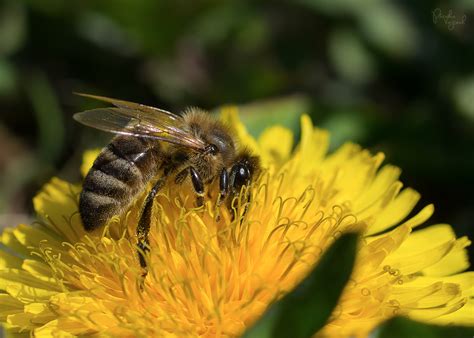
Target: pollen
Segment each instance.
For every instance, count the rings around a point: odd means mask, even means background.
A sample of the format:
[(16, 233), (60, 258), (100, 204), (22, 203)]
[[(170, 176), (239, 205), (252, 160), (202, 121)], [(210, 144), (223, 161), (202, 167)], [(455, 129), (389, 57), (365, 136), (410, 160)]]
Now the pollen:
[[(465, 248), (471, 243), (466, 237), (457, 238), (449, 224), (436, 224), (416, 231), (433, 213), (434, 207), (429, 204), (408, 218), (421, 196), (412, 188), (403, 188), (399, 180), (400, 170), (392, 165), (382, 165), (384, 154), (372, 154), (355, 144), (347, 143), (333, 153), (328, 155), (329, 133), (313, 126), (308, 116), (301, 119), (302, 137), (294, 149), (292, 132), (280, 126), (269, 127), (257, 140), (250, 136), (233, 108), (223, 110), (221, 118), (234, 128), (241, 143), (261, 158), (263, 171), (248, 189), (251, 199), (239, 198), (235, 201), (235, 215), (224, 206), (217, 207), (211, 190), (204, 207), (196, 208), (190, 188), (167, 184), (156, 197), (150, 230), (150, 250), (146, 257), (149, 271), (144, 281), (137, 254), (135, 231), (143, 200), (141, 196), (123, 216), (113, 216), (105, 227), (93, 233), (85, 233), (78, 212), (78, 197), (82, 186), (53, 178), (33, 200), (39, 222), (5, 229), (1, 236), (0, 257), (0, 320), (9, 332), (29, 332), (36, 336), (72, 336), (77, 335), (183, 337), (232, 337), (240, 335), (260, 317), (271, 304), (293, 289), (315, 266), (326, 249), (345, 232), (359, 231), (362, 235), (352, 276), (327, 324), (316, 336), (327, 337), (367, 336), (381, 322), (398, 315), (438, 324), (472, 324), (474, 305), (472, 301), (473, 272), (464, 272), (469, 265)], [(82, 173), (87, 172), (98, 151), (90, 151), (85, 153)]]

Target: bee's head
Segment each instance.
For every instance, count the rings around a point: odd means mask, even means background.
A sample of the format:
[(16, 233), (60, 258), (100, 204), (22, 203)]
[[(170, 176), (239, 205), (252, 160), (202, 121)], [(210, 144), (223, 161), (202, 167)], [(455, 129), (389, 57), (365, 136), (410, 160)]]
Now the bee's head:
[(208, 144), (205, 151), (208, 155), (217, 160), (221, 160), (227, 165), (232, 161), (235, 156), (235, 145), (233, 140), (229, 133), (225, 129), (216, 128), (209, 131), (209, 133), (205, 135), (205, 140)]

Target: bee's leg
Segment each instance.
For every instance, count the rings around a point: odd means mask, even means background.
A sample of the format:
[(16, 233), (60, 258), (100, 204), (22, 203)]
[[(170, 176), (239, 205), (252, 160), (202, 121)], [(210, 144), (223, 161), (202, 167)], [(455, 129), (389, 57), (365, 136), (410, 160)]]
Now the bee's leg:
[(229, 176), (227, 171), (226, 168), (223, 168), (220, 175), (219, 184), (219, 189), (220, 191), (216, 207), (217, 212), (216, 221), (219, 221), (220, 217), (218, 213), (219, 211), (220, 206), (222, 202), (226, 197), (229, 189)]
[(219, 202), (221, 202), (226, 196), (228, 191), (229, 183), (229, 176), (227, 170), (224, 168), (223, 168), (220, 175), (219, 186), (220, 191), (219, 198)]
[(242, 215), (242, 219), (247, 213), (250, 205), (251, 199), (251, 194), (249, 190), (248, 189), (245, 193), (245, 202), (244, 209)]
[(196, 206), (201, 208), (204, 204), (204, 184), (198, 172), (193, 167), (189, 167), (189, 171), (194, 190), (195, 190), (196, 194)]
[(182, 184), (189, 173), (193, 187), (196, 194), (196, 206), (201, 208), (204, 204), (204, 184), (198, 172), (193, 167), (189, 166), (184, 169), (176, 175), (175, 182), (177, 184)]
[(166, 180), (166, 177), (162, 177), (156, 182), (148, 194), (145, 200), (144, 204), (139, 221), (137, 227), (136, 232), (138, 243), (137, 245), (138, 249), (138, 256), (141, 268), (144, 270), (143, 274), (143, 278), (145, 278), (147, 274), (147, 266), (145, 256), (149, 249), (149, 241), (148, 236), (150, 229), (151, 219), (154, 199), (159, 190), (162, 188)]

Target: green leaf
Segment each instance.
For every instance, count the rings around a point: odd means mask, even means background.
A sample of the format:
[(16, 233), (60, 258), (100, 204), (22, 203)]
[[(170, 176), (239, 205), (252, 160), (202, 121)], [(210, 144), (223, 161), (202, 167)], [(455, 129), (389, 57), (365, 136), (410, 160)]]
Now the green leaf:
[(397, 338), (401, 337), (418, 338), (443, 338), (447, 337), (452, 338), (465, 338), (474, 336), (474, 328), (470, 327), (452, 326), (442, 326), (430, 325), (410, 320), (406, 318), (398, 317), (390, 320), (385, 323), (376, 331), (375, 336), (377, 338)]
[(295, 95), (266, 100), (258, 101), (243, 105), (239, 105), (239, 114), (242, 121), (248, 128), (249, 132), (256, 137), (262, 133), (267, 127), (277, 124), (290, 128), (293, 132), (297, 132), (299, 128), (301, 114), (309, 113), (310, 109), (310, 101), (307, 97), (299, 95)]
[(351, 233), (344, 235), (329, 248), (315, 268), (303, 282), (298, 285), (295, 289), (278, 302), (272, 305), (259, 321), (243, 335), (247, 338), (285, 337), (302, 338), (311, 336), (324, 326), (337, 303), (343, 289), (350, 277), (354, 263), (358, 234)]

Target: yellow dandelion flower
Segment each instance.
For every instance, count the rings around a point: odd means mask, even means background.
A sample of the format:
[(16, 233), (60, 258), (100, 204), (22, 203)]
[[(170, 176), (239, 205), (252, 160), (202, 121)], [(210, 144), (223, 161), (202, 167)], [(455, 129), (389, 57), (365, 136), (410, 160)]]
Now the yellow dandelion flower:
[[(388, 164), (380, 168), (384, 156), (380, 154), (372, 155), (355, 144), (347, 144), (328, 156), (328, 132), (313, 127), (308, 116), (302, 117), (302, 138), (294, 151), (292, 132), (280, 126), (269, 127), (257, 140), (251, 137), (238, 119), (234, 108), (224, 110), (222, 118), (235, 128), (241, 142), (261, 158), (264, 170), (260, 178), (251, 188), (252, 199), (243, 220), (232, 220), (225, 208), (221, 209), (221, 219), (216, 221), (214, 205), (208, 201), (204, 210), (191, 208), (185, 191), (168, 186), (157, 196), (150, 233), (149, 273), (143, 286), (135, 246), (134, 232), (141, 204), (138, 200), (121, 219), (115, 216), (99, 234), (84, 233), (77, 210), (78, 193), (82, 187), (53, 178), (34, 199), (34, 206), (41, 220), (36, 224), (7, 228), (1, 236), (0, 259), (0, 320), (10, 332), (30, 332), (39, 337), (97, 334), (108, 336), (226, 337), (240, 335), (257, 320), (271, 303), (296, 286), (318, 262), (323, 252), (344, 232), (358, 230), (362, 235), (352, 276), (328, 322), (317, 335), (327, 337), (366, 336), (381, 322), (396, 315), (402, 315), (422, 321), (445, 324), (473, 324), (473, 272), (463, 272), (468, 266), (465, 249), (470, 243), (466, 237), (457, 239), (449, 224), (439, 224), (413, 232), (414, 228), (425, 222), (433, 212), (433, 205), (426, 206), (413, 217), (406, 219), (419, 199), (420, 194), (397, 181), (401, 170)], [(87, 171), (98, 152), (87, 152), (82, 171)]]

